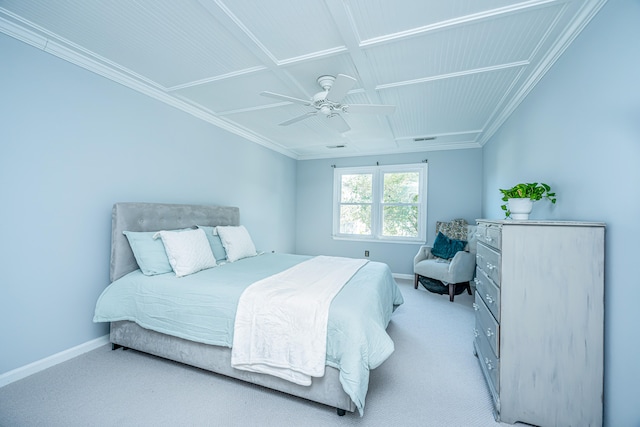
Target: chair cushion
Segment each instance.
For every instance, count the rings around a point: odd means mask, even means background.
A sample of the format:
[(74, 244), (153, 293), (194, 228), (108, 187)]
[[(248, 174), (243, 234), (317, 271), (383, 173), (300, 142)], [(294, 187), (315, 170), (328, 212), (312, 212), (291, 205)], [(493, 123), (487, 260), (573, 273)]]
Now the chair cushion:
[(446, 236), (452, 239), (461, 240), (467, 240), (468, 236), (468, 222), (464, 219), (455, 219), (449, 222), (436, 221), (436, 233), (441, 232)]
[(457, 252), (463, 250), (468, 242), (461, 240), (453, 239), (446, 236), (441, 232), (438, 232), (431, 252), (433, 255), (440, 258), (449, 259), (453, 258)]

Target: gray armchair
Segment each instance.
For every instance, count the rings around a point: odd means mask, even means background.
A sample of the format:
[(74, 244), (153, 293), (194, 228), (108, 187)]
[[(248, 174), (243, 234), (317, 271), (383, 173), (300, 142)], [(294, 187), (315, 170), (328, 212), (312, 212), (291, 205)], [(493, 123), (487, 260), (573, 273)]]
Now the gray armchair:
[[(435, 256), (431, 252), (432, 246), (423, 244), (414, 258), (414, 288), (417, 289), (418, 285), (419, 277), (422, 276), (440, 281), (446, 286), (448, 286), (450, 301), (454, 301), (455, 289), (456, 285), (462, 284), (466, 284), (466, 289), (471, 296), (471, 288), (470, 281), (473, 280), (475, 272), (476, 238), (476, 225), (466, 225), (465, 221), (466, 233), (466, 238), (460, 238), (460, 230), (457, 235), (449, 237), (467, 241), (468, 243), (463, 251), (459, 251), (449, 260), (444, 260)], [(444, 229), (443, 234), (446, 234), (446, 227), (452, 223), (439, 223), (436, 228), (436, 233)]]

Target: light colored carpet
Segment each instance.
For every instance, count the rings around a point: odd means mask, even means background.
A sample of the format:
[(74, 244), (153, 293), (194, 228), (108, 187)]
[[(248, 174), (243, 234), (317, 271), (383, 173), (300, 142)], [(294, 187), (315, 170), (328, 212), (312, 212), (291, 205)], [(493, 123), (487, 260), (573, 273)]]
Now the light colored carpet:
[(134, 351), (111, 351), (110, 346), (105, 346), (6, 386), (0, 389), (0, 426), (321, 426), (447, 426), (482, 427), (507, 425), (495, 422), (489, 393), (472, 348), (474, 317), (472, 303), (474, 298), (465, 293), (455, 297), (455, 301), (450, 304), (448, 296), (429, 293), (423, 288), (414, 291), (411, 281), (398, 280), (406, 302), (394, 314), (388, 330), (396, 346), (394, 354), (381, 366), (372, 372), (364, 417), (349, 413), (343, 417), (337, 417), (336, 409)]

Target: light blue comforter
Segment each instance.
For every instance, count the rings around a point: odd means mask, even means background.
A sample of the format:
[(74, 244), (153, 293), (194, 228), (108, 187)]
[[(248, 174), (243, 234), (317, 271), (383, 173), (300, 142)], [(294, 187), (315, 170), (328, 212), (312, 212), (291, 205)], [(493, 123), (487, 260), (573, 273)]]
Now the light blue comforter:
[[(107, 287), (98, 300), (93, 322), (107, 322), (123, 320), (134, 321), (144, 328), (201, 343), (231, 347), (233, 342), (233, 329), (238, 301), (245, 288), (254, 282), (289, 268), (311, 257), (289, 254), (266, 254), (223, 265), (180, 278), (171, 273), (147, 277), (137, 270), (117, 280)], [(403, 303), (403, 299), (386, 263), (369, 262), (348, 282), (331, 303), (328, 326), (326, 364), (340, 370), (341, 384), (362, 415), (369, 381), (369, 370), (377, 367), (389, 357), (394, 349), (394, 344), (385, 330), (396, 307)]]

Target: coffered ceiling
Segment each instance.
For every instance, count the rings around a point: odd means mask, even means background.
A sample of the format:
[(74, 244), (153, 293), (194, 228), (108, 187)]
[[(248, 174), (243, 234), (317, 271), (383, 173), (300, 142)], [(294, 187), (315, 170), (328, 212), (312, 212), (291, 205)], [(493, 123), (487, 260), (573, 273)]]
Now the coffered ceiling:
[[(246, 0), (0, 0), (0, 31), (187, 112), (224, 129), (296, 159), (303, 159), (481, 147), (492, 135), (607, 0)], [(318, 76), (343, 74), (357, 79), (340, 104), (393, 104), (396, 110), (390, 115), (339, 113), (351, 129), (340, 133), (321, 112), (286, 126), (278, 124), (316, 110), (313, 106), (260, 95), (264, 90), (307, 101), (322, 90), (317, 81)]]

